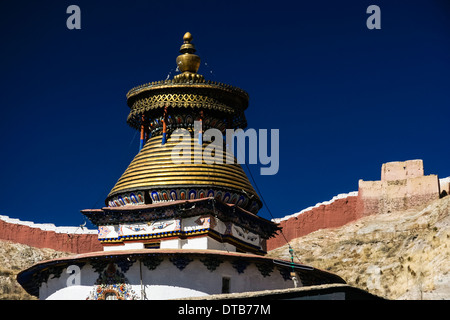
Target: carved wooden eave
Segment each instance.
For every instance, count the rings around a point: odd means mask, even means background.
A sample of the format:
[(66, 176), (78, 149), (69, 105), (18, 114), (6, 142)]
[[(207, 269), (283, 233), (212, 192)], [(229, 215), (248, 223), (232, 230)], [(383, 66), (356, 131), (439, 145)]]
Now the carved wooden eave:
[(172, 218), (184, 218), (206, 214), (210, 214), (224, 222), (231, 222), (259, 235), (265, 239), (273, 237), (280, 228), (276, 223), (258, 216), (237, 206), (228, 204), (213, 198), (202, 198), (204, 199), (184, 200), (145, 205), (116, 207), (105, 207), (101, 209), (87, 209), (80, 211), (95, 225), (111, 225), (123, 223), (136, 223), (167, 219)]

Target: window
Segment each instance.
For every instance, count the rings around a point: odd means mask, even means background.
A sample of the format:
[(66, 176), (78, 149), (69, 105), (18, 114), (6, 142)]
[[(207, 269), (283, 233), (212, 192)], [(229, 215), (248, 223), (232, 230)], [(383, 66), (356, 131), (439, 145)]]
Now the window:
[(149, 249), (159, 249), (160, 247), (160, 241), (156, 241), (158, 242), (152, 242), (146, 243), (144, 244), (144, 248)]
[(228, 277), (222, 277), (222, 293), (230, 293), (230, 278)]

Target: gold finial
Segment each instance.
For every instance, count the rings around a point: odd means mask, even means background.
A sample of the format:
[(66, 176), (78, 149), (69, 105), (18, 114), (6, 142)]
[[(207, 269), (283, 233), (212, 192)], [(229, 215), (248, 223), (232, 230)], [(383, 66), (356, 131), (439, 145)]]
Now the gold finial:
[(187, 32), (183, 37), (184, 42), (180, 49), (180, 53), (185, 54), (194, 54), (196, 50), (194, 45), (191, 42), (193, 38), (191, 34), (192, 33)]
[(203, 80), (203, 76), (197, 74), (198, 68), (199, 70), (201, 60), (200, 57), (194, 54), (196, 51), (195, 46), (191, 42), (193, 38), (191, 33), (186, 32), (183, 37), (184, 43), (181, 45), (180, 50), (181, 55), (177, 56), (176, 62), (181, 74), (174, 77), (175, 80), (180, 80), (184, 79), (189, 80), (194, 79)]
[(191, 42), (193, 37), (192, 36), (190, 32), (186, 32), (184, 36), (183, 35), (183, 39), (185, 43), (189, 43)]

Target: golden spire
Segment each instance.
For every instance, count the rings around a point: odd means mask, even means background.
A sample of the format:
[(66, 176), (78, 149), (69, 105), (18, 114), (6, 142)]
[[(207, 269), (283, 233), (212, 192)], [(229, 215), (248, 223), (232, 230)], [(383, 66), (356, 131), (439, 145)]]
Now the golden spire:
[(176, 62), (181, 74), (175, 76), (174, 79), (178, 81), (185, 80), (203, 80), (203, 75), (197, 74), (198, 68), (199, 70), (201, 60), (200, 57), (194, 54), (196, 51), (195, 46), (191, 42), (193, 38), (191, 33), (187, 32), (183, 37), (184, 42), (180, 48), (181, 55), (177, 56)]

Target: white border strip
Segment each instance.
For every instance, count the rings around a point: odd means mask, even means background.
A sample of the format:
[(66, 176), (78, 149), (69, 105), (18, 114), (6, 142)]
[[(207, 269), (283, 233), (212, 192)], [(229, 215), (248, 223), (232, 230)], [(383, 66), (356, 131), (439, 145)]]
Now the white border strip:
[(78, 234), (97, 234), (99, 230), (93, 230), (85, 228), (80, 226), (76, 227), (66, 226), (61, 227), (57, 227), (53, 224), (36, 223), (29, 221), (23, 221), (3, 215), (0, 215), (0, 219), (8, 223), (27, 226), (33, 228), (37, 228), (43, 231), (54, 231), (55, 233)]
[(339, 195), (333, 197), (331, 200), (318, 203), (314, 206), (309, 207), (298, 212), (290, 215), (284, 216), (286, 217), (280, 218), (272, 219), (273, 222), (278, 223), (285, 220), (295, 217), (301, 214), (309, 211), (322, 205), (328, 205), (332, 203), (337, 200), (346, 198), (350, 196), (356, 196), (358, 195), (358, 191), (354, 191), (349, 193), (337, 194)]
[(450, 185), (450, 176), (445, 178), (439, 179), (439, 182), (440, 186), (446, 185)]

